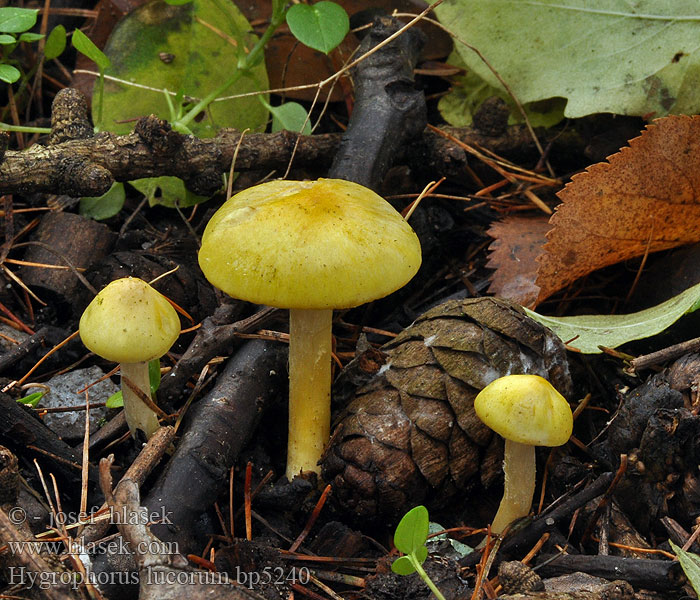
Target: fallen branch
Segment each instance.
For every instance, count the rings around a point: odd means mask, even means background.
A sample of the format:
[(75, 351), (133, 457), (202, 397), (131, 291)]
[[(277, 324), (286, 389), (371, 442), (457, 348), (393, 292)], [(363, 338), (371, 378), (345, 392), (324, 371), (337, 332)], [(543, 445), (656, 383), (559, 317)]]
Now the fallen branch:
[[(222, 130), (216, 138), (202, 139), (172, 131), (168, 123), (152, 115), (138, 120), (133, 134), (121, 135), (104, 132), (92, 137), (70, 137), (89, 133), (86, 102), (78, 91), (67, 87), (58, 93), (54, 102), (54, 126), (60, 122), (60, 135), (52, 132), (49, 146), (36, 144), (24, 151), (6, 151), (0, 163), (0, 194), (27, 194), (40, 192), (78, 196), (98, 196), (106, 192), (113, 182), (168, 175), (180, 177), (193, 192), (209, 196), (221, 188), (222, 174), (228, 173), (237, 147), (236, 171), (260, 170), (285, 172), (292, 158), (294, 167), (311, 167), (322, 172), (329, 168), (341, 143), (341, 133), (306, 136), (286, 131), (274, 133), (250, 133), (244, 136), (233, 130)], [(379, 142), (372, 147), (363, 149), (363, 157), (369, 150), (376, 156), (385, 157), (398, 150), (394, 163), (402, 162), (431, 177), (443, 175), (459, 179), (466, 178), (467, 155), (459, 145), (427, 129), (410, 143), (400, 144)], [(486, 135), (473, 128), (443, 128), (453, 137), (467, 144), (483, 148), (504, 156), (514, 155), (538, 157), (532, 139), (524, 126), (515, 125), (496, 136)], [(396, 86), (385, 92), (391, 98), (404, 97), (409, 89), (399, 81)], [(571, 135), (560, 135), (558, 142), (572, 145)], [(545, 141), (559, 132), (543, 132), (541, 138)], [(0, 134), (0, 147), (8, 142), (7, 135)], [(368, 173), (374, 182), (379, 171), (372, 169)]]

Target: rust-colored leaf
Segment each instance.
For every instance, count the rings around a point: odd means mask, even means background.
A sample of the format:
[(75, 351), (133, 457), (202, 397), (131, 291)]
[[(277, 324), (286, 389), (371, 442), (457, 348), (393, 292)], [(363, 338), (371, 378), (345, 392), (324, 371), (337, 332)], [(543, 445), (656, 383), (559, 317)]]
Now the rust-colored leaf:
[(700, 241), (700, 116), (670, 116), (656, 121), (618, 153), (578, 174), (558, 195), (562, 201), (550, 222), (554, 228), (548, 233), (543, 255), (538, 259), (539, 267), (536, 283), (540, 287), (539, 302), (579, 278), (595, 270), (645, 253), (647, 247), (651, 252)]
[(494, 240), (489, 248), (490, 254), (487, 266), (496, 270), (492, 277), (492, 282), (488, 291), (493, 294), (516, 302), (524, 306), (533, 307), (538, 297), (540, 289), (535, 283), (538, 265), (536, 258), (542, 253), (547, 233), (551, 227), (547, 216), (533, 218), (509, 217), (492, 225), (488, 233)]

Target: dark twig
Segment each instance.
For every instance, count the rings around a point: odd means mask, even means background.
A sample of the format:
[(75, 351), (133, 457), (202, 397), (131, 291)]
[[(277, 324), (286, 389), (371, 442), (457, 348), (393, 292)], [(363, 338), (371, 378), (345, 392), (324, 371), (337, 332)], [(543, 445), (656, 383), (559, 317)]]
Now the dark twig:
[(542, 577), (553, 577), (576, 572), (584, 572), (590, 575), (610, 580), (623, 579), (635, 588), (641, 588), (666, 592), (671, 588), (678, 588), (686, 582), (679, 562), (669, 560), (628, 558), (616, 556), (562, 555), (540, 555), (537, 562), (542, 565), (537, 570)]
[(232, 310), (232, 305), (222, 305), (213, 316), (205, 319), (196, 333), (195, 338), (178, 362), (163, 380), (159, 392), (160, 398), (165, 402), (175, 405), (186, 389), (185, 384), (191, 377), (199, 372), (209, 360), (218, 355), (227, 355), (231, 353), (233, 343), (237, 334), (250, 333), (263, 327), (283, 313), (281, 309), (266, 307), (249, 317), (233, 323), (225, 323)]
[(682, 342), (654, 352), (652, 353), (640, 356), (630, 361), (630, 365), (633, 371), (639, 371), (677, 358), (687, 353), (696, 352), (700, 350), (700, 337)]
[[(241, 133), (225, 129), (214, 139), (200, 139), (171, 131), (168, 123), (153, 116), (139, 120), (133, 133), (122, 136), (104, 132), (94, 137), (80, 137), (84, 129), (79, 119), (72, 134), (66, 135), (74, 114), (63, 124), (61, 134), (50, 138), (54, 143), (48, 146), (36, 144), (26, 151), (7, 151), (0, 163), (0, 194), (42, 192), (66, 194), (73, 197), (102, 195), (114, 182), (166, 175), (180, 176), (194, 192), (209, 195), (219, 189), (222, 174), (227, 173), (237, 148), (236, 167), (237, 171), (258, 170), (285, 170), (293, 153), (295, 167), (312, 167), (321, 171), (330, 166), (341, 142), (341, 134), (302, 136), (286, 131), (269, 134), (246, 134), (241, 141)], [(397, 155), (393, 158), (421, 171), (429, 171), (432, 177), (442, 175), (464, 179), (467, 160), (464, 149), (426, 129), (409, 143), (402, 137), (404, 145), (392, 144)], [(443, 128), (462, 142), (503, 155), (519, 154), (532, 157), (538, 153), (525, 126), (514, 125), (498, 136), (486, 135), (473, 128)], [(411, 85), (399, 78), (381, 94), (391, 102), (407, 96)], [(369, 165), (369, 149), (381, 158), (389, 155), (387, 142), (377, 142), (368, 148), (361, 147), (362, 165)], [(582, 149), (586, 143), (574, 134), (563, 135), (555, 131), (539, 137), (559, 136), (556, 143)], [(77, 91), (67, 88), (57, 94), (53, 110), (65, 94), (75, 95)], [(377, 170), (365, 169), (371, 180), (376, 180)]]
[[(589, 485), (550, 512), (541, 514), (528, 525), (507, 538), (501, 546), (500, 554), (507, 556), (528, 549), (545, 533), (555, 530), (561, 523), (572, 516), (576, 510), (591, 500), (603, 494), (610, 485), (614, 477), (613, 473), (608, 472), (601, 475)], [(480, 561), (480, 552), (472, 552), (460, 561), (461, 567), (472, 567)]]

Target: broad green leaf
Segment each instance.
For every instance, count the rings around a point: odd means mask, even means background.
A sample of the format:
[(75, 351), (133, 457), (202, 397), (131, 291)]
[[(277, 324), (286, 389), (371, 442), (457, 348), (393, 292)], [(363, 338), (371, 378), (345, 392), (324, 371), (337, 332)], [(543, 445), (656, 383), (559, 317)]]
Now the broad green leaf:
[(168, 176), (160, 176), (162, 177), (144, 178), (128, 182), (134, 187), (148, 198), (149, 206), (162, 205), (172, 208), (178, 206), (181, 208), (189, 207), (207, 200), (209, 197), (196, 195), (188, 190), (180, 178)]
[(663, 331), (684, 315), (700, 307), (700, 283), (658, 305), (635, 313), (619, 315), (589, 315), (566, 317), (551, 317), (542, 315), (525, 308), (526, 313), (537, 321), (553, 330), (565, 342), (571, 340), (570, 345), (585, 354), (601, 353), (599, 346), (613, 348), (633, 340), (650, 337)]
[(14, 36), (7, 34), (0, 34), (0, 45), (8, 45), (13, 44), (17, 42), (17, 40)]
[(46, 41), (44, 48), (44, 55), (47, 60), (50, 60), (56, 58), (62, 54), (66, 46), (66, 31), (63, 25), (57, 25), (50, 33)]
[(294, 102), (287, 102), (278, 106), (268, 106), (273, 118), (271, 130), (274, 132), (285, 130), (301, 133), (307, 135), (311, 135), (311, 125), (308, 118), (308, 114), (304, 107), (298, 103)]
[(88, 217), (97, 220), (102, 220), (110, 218), (119, 213), (123, 206), (125, 199), (125, 191), (124, 184), (119, 182), (115, 182), (106, 193), (99, 197), (81, 197), (79, 211), (82, 216)]
[(1, 80), (7, 83), (14, 83), (20, 78), (21, 74), (19, 70), (14, 67), (10, 65), (4, 64), (0, 64), (0, 80)]
[(108, 58), (83, 32), (77, 29), (73, 32), (72, 39), (72, 46), (79, 52), (97, 64), (99, 68), (103, 70), (108, 68), (111, 64)]
[(166, 3), (170, 5), (178, 6), (182, 5), (187, 4), (193, 1), (194, 0), (165, 0)]
[[(493, 87), (473, 71), (467, 70), (467, 74), (453, 78), (453, 86), (449, 93), (439, 99), (438, 108), (443, 118), (451, 125), (457, 127), (466, 127), (472, 124), (473, 115), (483, 102), (490, 97), (497, 96), (503, 99), (510, 108), (509, 124), (514, 124), (524, 122), (522, 116), (511, 96), (502, 88)], [(532, 127), (551, 127), (563, 119), (566, 100), (562, 98), (550, 99), (526, 104), (524, 108)], [(458, 53), (453, 52), (448, 59), (448, 64), (456, 66), (464, 66)]]
[(394, 544), (398, 550), (406, 554), (414, 554), (419, 548), (423, 547), (427, 538), (429, 529), (429, 519), (427, 510), (424, 506), (419, 505), (406, 513), (397, 526), (394, 536)]
[(38, 9), (30, 9), (10, 7), (2, 7), (0, 10), (0, 32), (9, 33), (19, 33), (24, 32), (32, 28), (36, 24)]
[[(200, 99), (219, 88), (235, 72), (239, 60), (258, 40), (251, 32), (251, 27), (233, 2), (218, 0), (197, 0), (181, 6), (171, 6), (160, 0), (156, 0), (133, 11), (115, 27), (104, 51), (114, 64), (106, 73), (115, 77), (151, 87), (158, 91), (150, 91), (107, 80), (105, 86), (103, 126), (110, 131), (123, 134), (132, 131), (133, 122), (123, 122), (154, 113), (162, 119), (170, 119), (170, 110), (162, 90), (181, 90), (185, 96)], [(224, 127), (261, 130), (267, 122), (268, 112), (254, 96), (211, 103), (189, 127), (198, 137), (211, 137)], [(265, 67), (262, 63), (248, 71), (221, 95), (227, 96), (264, 90), (269, 86)]]
[(402, 556), (394, 560), (391, 566), (391, 570), (395, 573), (399, 575), (409, 575), (415, 572), (416, 570), (410, 559), (406, 556)]
[[(603, 112), (632, 115), (679, 113), (694, 113), (700, 111), (700, 97), (696, 92), (700, 71), (700, 13), (696, 0), (570, 0), (447, 0), (435, 9), (438, 18), (450, 31), (479, 50), (523, 103), (556, 97), (568, 98), (565, 116), (574, 117)], [(491, 85), (501, 87), (493, 73), (473, 51), (456, 41), (456, 48), (468, 66)]]
[(29, 32), (25, 32), (20, 35), (18, 39), (21, 42), (33, 43), (45, 37), (41, 34)]
[(673, 541), (669, 540), (669, 543), (674, 552), (678, 557), (679, 561), (684, 572), (696, 594), (700, 596), (700, 557), (696, 554), (687, 552), (675, 544)]
[(323, 0), (313, 5), (303, 4), (293, 4), (287, 12), (286, 18), (290, 31), (303, 44), (327, 54), (341, 43), (349, 30), (349, 18), (344, 8), (333, 2)]

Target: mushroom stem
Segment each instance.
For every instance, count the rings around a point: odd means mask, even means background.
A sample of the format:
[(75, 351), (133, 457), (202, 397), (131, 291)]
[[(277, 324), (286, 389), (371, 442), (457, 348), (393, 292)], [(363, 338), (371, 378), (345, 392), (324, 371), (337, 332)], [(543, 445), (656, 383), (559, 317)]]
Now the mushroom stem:
[(159, 427), (158, 418), (155, 412), (145, 404), (136, 390), (138, 390), (147, 397), (151, 397), (149, 376), (148, 361), (134, 363), (120, 363), (121, 379), (121, 386), (126, 420), (132, 435), (136, 439), (136, 429), (143, 431), (148, 440)]
[(286, 475), (290, 481), (302, 471), (321, 472), (317, 464), (330, 437), (330, 406), (332, 318), (332, 309), (290, 309), (289, 371), (290, 369), (288, 446)]
[(512, 522), (529, 514), (535, 489), (535, 446), (520, 443), (506, 439), (505, 444), (503, 469), (505, 478), (504, 485), (504, 493), (498, 510), (491, 527), (492, 533), (499, 534)]

